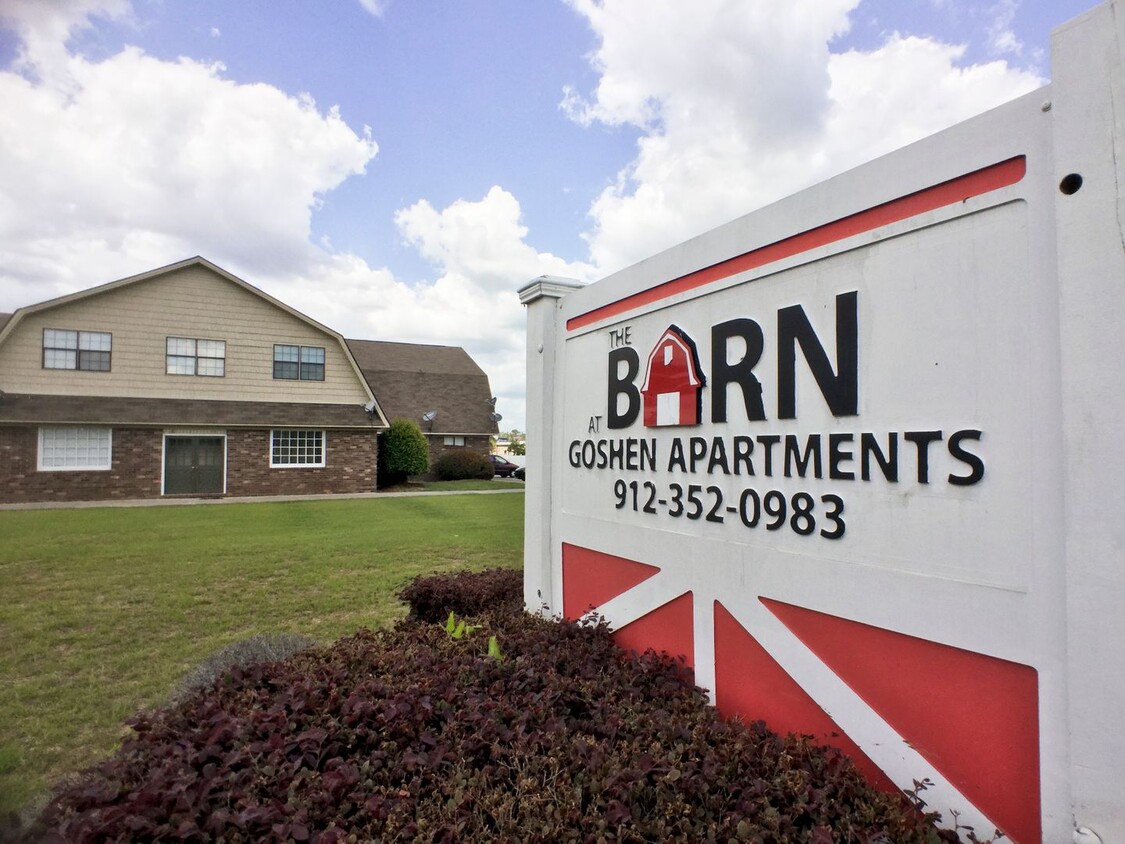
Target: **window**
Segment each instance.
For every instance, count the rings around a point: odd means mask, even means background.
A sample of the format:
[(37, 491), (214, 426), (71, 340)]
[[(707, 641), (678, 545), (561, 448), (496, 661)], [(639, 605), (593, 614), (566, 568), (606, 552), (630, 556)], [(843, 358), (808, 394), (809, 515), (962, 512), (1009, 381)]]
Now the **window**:
[(64, 369), (94, 371), (110, 371), (112, 336), (109, 332), (95, 332), (53, 329), (43, 329), (43, 367), (51, 369)]
[(309, 430), (273, 430), (271, 434), (271, 446), (270, 463), (271, 467), (325, 467), (325, 437), (323, 431)]
[(466, 443), (465, 436), (444, 436), (444, 445), (449, 446), (465, 446)]
[(112, 445), (112, 430), (108, 428), (68, 427), (44, 427), (39, 429), (38, 470), (44, 471), (89, 470), (107, 470), (111, 468)]
[(168, 337), (166, 343), (166, 373), (174, 375), (191, 375), (221, 377), (225, 375), (225, 341)]
[(325, 347), (308, 347), (293, 345), (274, 345), (273, 375), (274, 379), (323, 381), (325, 377)]

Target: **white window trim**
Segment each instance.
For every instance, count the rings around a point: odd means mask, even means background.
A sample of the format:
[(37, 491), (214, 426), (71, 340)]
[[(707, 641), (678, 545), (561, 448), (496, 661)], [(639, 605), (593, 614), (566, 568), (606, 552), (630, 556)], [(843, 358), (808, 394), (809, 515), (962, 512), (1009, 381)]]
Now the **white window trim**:
[[(63, 329), (46, 327), (42, 329), (41, 346), (41, 368), (45, 370), (54, 370), (76, 372), (112, 372), (113, 333), (109, 331), (86, 329)], [(109, 354), (109, 365), (106, 369), (85, 367), (81, 366), (82, 352), (103, 352)], [(47, 366), (47, 351), (60, 352), (74, 352), (74, 366)], [(73, 334), (75, 345), (73, 349), (68, 346), (47, 346), (47, 332), (52, 332), (58, 334)], [(109, 347), (105, 349), (84, 348), (82, 342), (83, 336), (90, 337), (95, 335), (109, 337)]]
[[(325, 468), (327, 464), (328, 439), (326, 431), (322, 429), (302, 428), (280, 428), (270, 430), (270, 436), (268, 445), (269, 455), (269, 464), (271, 469), (290, 469)], [(273, 445), (275, 434), (283, 432), (298, 432), (300, 431), (319, 433), (321, 440), (321, 460), (317, 463), (280, 463), (274, 462), (274, 452)]]
[(43, 426), (38, 429), (37, 464), (37, 470), (43, 472), (101, 471), (108, 471), (112, 469), (113, 449), (113, 428), (101, 427), (89, 427), (89, 430), (105, 431), (108, 439), (107, 459), (105, 465), (73, 466), (47, 466), (43, 464), (44, 446), (44, 435), (46, 430), (61, 430), (83, 428), (88, 426), (71, 426), (60, 425), (56, 426)]
[[(174, 377), (224, 378), (226, 374), (226, 353), (227, 341), (213, 338), (189, 337), (169, 334), (166, 338), (165, 353), (165, 374)], [(199, 343), (221, 343), (223, 347), (223, 354), (219, 357), (212, 355), (200, 355), (199, 350)], [(170, 371), (169, 366), (170, 358), (187, 359), (192, 360), (192, 372), (187, 372)], [(192, 354), (172, 354), (168, 348), (172, 340), (190, 342), (192, 346)], [(198, 371), (200, 362), (205, 360), (213, 361), (217, 360), (222, 361), (222, 373), (207, 373)]]
[[(327, 365), (328, 361), (327, 346), (312, 346), (295, 343), (273, 343), (273, 380), (278, 380), (317, 383), (324, 383), (327, 379)], [(279, 377), (276, 373), (276, 365), (278, 363), (296, 364), (296, 376), (291, 378), (285, 377)], [(288, 348), (297, 349), (297, 357), (295, 361), (285, 360), (279, 361), (277, 354), (278, 348)], [(302, 374), (305, 365), (317, 366), (321, 367), (321, 378), (305, 378)], [(305, 351), (319, 351), (323, 360), (317, 363), (307, 363), (303, 360)]]

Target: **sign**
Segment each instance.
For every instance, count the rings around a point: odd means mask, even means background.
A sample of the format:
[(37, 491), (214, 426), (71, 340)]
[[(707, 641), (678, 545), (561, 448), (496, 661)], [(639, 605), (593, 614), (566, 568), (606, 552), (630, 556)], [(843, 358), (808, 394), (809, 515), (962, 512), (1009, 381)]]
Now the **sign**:
[(1118, 721), (1125, 690), (1125, 575), (1120, 485), (1125, 407), (1115, 368), (1125, 357), (1125, 256), (1118, 224), (1124, 155), (1113, 103), (1125, 103), (1121, 19), (1108, 4), (1054, 33), (1053, 85), (711, 232), (587, 287), (546, 276), (527, 286), (529, 391), (526, 592), (529, 607), (574, 618), (592, 610), (609, 619), (622, 646), (680, 654), (721, 711), (839, 746), (879, 786), (893, 791), (927, 778), (929, 806), (987, 835), (995, 827), (1016, 843), (1069, 840), (1078, 828), (1105, 841), (1125, 840), (1125, 744)]

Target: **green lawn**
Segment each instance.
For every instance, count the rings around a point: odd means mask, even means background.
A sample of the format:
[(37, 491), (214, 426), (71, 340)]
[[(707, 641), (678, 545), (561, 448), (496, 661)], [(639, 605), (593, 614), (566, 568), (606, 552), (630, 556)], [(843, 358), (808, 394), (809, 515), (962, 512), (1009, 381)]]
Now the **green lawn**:
[(516, 479), (497, 478), (490, 480), (426, 481), (422, 487), (427, 491), (491, 491), (516, 489), (523, 490), (523, 482)]
[(0, 813), (18, 809), (55, 779), (107, 755), (123, 733), (123, 721), (138, 709), (159, 705), (185, 672), (232, 641), (266, 630), (300, 633), (328, 642), (361, 626), (382, 627), (405, 614), (394, 593), (415, 574), (498, 565), (517, 568), (522, 561), (523, 495), (504, 494), (168, 507), (17, 511), (0, 511)]

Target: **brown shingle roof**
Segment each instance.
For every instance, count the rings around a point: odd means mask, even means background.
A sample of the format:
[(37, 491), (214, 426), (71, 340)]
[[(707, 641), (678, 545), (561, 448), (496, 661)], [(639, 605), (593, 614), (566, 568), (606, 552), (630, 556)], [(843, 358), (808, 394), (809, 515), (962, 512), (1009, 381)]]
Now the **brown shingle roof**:
[[(497, 424), (490, 419), (493, 409), (489, 402), (491, 391), (487, 375), (461, 347), (347, 339), (347, 343), (371, 389), (389, 421), (401, 417), (416, 421), (426, 433), (491, 434), (498, 432)], [(437, 414), (432, 426), (422, 421), (422, 413), (435, 410)]]
[(0, 395), (0, 424), (97, 424), (147, 427), (210, 425), (229, 427), (257, 427), (378, 428), (376, 421), (359, 406), (328, 404), (164, 399), (7, 394)]

